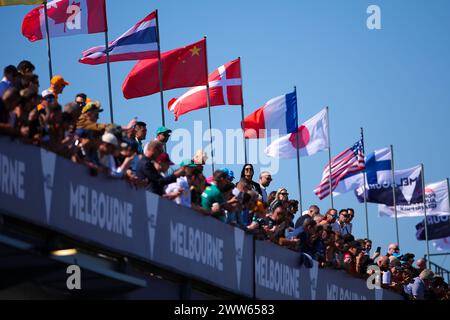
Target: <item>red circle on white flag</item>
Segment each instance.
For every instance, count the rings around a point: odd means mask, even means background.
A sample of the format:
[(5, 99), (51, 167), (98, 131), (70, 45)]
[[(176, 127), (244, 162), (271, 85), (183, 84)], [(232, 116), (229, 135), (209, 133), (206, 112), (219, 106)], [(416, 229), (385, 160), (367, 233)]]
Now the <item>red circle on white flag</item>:
[(298, 140), (299, 146), (297, 146), (297, 133), (292, 133), (290, 137), (289, 136), (289, 140), (294, 148), (296, 148), (300, 149), (306, 146), (309, 142), (310, 138), (310, 134), (307, 128), (303, 125), (301, 125), (298, 129), (298, 135), (299, 133)]

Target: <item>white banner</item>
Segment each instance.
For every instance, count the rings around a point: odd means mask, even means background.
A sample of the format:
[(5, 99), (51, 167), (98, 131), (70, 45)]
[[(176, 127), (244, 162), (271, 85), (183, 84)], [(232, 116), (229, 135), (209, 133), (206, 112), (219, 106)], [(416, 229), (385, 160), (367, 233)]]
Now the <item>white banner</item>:
[[(445, 180), (427, 185), (425, 189), (426, 196), (425, 200), (427, 209), (427, 215), (450, 215), (448, 187), (446, 179)], [(397, 218), (406, 217), (416, 217), (424, 215), (424, 210), (423, 203), (415, 203), (417, 204), (403, 205), (397, 205)], [(386, 216), (395, 218), (394, 207), (380, 204), (378, 206), (378, 212), (380, 217)]]

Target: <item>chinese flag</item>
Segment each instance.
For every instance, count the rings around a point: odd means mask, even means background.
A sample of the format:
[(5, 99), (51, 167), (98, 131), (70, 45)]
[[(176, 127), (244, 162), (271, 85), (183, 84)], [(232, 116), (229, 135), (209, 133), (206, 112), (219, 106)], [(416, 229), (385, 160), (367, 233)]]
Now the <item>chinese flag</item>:
[[(163, 90), (203, 85), (207, 84), (206, 53), (206, 39), (202, 40), (184, 47), (172, 50), (161, 54)], [(158, 59), (146, 59), (138, 62), (133, 68), (125, 80), (122, 86), (123, 94), (126, 99), (130, 99), (150, 95), (159, 92), (160, 88), (158, 68)]]

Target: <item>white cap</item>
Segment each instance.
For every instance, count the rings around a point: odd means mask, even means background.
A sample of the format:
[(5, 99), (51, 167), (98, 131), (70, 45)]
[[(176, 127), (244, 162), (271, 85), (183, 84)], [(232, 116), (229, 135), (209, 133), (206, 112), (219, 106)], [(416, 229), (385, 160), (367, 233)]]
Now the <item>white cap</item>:
[(104, 133), (102, 137), (102, 141), (113, 145), (116, 147), (119, 147), (119, 144), (117, 139), (114, 134), (107, 132), (108, 133)]

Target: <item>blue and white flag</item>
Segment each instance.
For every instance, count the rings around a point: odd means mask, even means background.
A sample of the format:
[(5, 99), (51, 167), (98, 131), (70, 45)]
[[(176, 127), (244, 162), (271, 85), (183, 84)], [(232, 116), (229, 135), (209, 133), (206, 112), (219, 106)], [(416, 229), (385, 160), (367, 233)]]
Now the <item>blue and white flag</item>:
[(394, 174), (394, 184), (390, 180), (380, 181), (376, 184), (367, 183), (365, 188), (362, 186), (355, 190), (356, 196), (360, 202), (364, 202), (364, 190), (366, 194), (366, 202), (383, 204), (390, 206), (394, 206), (393, 189), (393, 184), (394, 186), (396, 198), (396, 205), (407, 205), (419, 203), (423, 203), (423, 197), (422, 174), (421, 165), (412, 168), (401, 170), (396, 170)]
[[(376, 150), (365, 157), (365, 167), (366, 181), (371, 184), (386, 183), (391, 183), (392, 179), (391, 167), (392, 159), (390, 148), (385, 148)], [(360, 172), (346, 177), (340, 181), (333, 193), (334, 196), (354, 190), (364, 185), (364, 173)]]
[[(144, 18), (115, 40), (109, 43), (109, 58), (110, 62), (133, 60), (140, 60), (158, 58), (158, 43), (156, 25), (156, 10)], [(93, 65), (102, 64), (107, 62), (106, 47), (102, 45), (85, 50), (82, 54), (84, 56), (78, 61), (82, 63)]]

